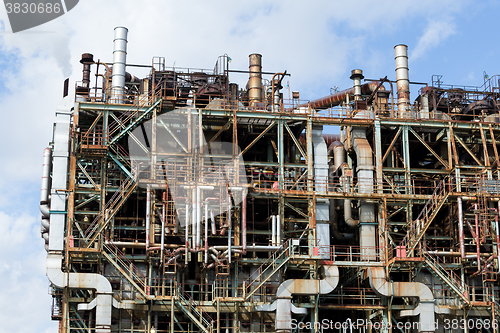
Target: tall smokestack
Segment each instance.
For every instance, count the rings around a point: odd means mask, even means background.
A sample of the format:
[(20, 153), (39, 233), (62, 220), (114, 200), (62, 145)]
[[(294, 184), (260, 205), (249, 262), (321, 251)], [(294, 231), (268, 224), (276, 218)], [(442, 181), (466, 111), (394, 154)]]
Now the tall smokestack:
[(410, 102), (409, 79), (408, 59), (407, 52), (407, 45), (401, 44), (395, 46), (395, 52), (396, 74), (397, 85), (398, 107), (398, 118), (410, 118)]
[(114, 40), (113, 63), (112, 81), (111, 96), (111, 103), (123, 104), (123, 90), (125, 83), (125, 68), (126, 64), (127, 44), (127, 39), (128, 29), (124, 27), (116, 27), (114, 30)]
[(249, 54), (249, 85), (248, 85), (250, 105), (251, 105), (257, 102), (262, 102), (262, 76), (261, 72), (262, 68), (261, 60), (262, 56), (259, 54)]

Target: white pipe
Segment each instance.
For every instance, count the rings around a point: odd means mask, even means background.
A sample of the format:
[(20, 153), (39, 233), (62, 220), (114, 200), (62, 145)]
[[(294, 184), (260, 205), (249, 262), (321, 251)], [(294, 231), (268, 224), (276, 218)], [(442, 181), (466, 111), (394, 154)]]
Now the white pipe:
[(42, 178), (41, 188), (40, 203), (40, 210), (43, 216), (47, 218), (49, 217), (49, 201), (50, 179), (51, 164), (52, 154), (52, 149), (48, 147), (44, 149), (43, 159)]
[(216, 226), (215, 217), (213, 211), (214, 210), (210, 210), (211, 222), (211, 229), (212, 235), (216, 235)]
[(337, 266), (324, 266), (325, 272), (325, 277), (323, 280), (305, 279), (292, 279), (284, 281), (278, 288), (276, 296), (277, 300), (275, 322), (275, 328), (276, 332), (290, 332), (291, 328), (291, 300), (293, 294), (310, 295), (327, 294), (333, 291), (337, 287), (339, 280), (339, 271)]
[(111, 103), (123, 104), (123, 89), (125, 85), (126, 62), (127, 46), (127, 39), (128, 29), (124, 27), (116, 27), (114, 30), (114, 40), (113, 63), (112, 79), (111, 96)]
[(197, 224), (197, 232), (196, 230), (197, 235), (197, 239), (196, 244), (197, 248), (201, 248), (201, 223), (202, 219), (201, 214), (201, 190), (199, 186), (197, 186), (196, 191), (196, 204), (197, 218), (196, 216)]
[[(46, 263), (47, 271), (47, 277), (52, 284), (59, 288), (94, 289), (96, 290), (96, 303), (95, 333), (111, 333), (111, 317), (113, 294), (110, 282), (103, 276), (99, 274), (87, 273), (68, 273), (62, 272), (62, 256), (59, 254), (48, 254)], [(86, 309), (85, 304), (83, 306), (79, 305), (78, 308), (83, 310)]]
[(191, 204), (192, 202), (191, 209), (192, 213), (191, 220), (191, 247), (196, 250), (196, 245), (197, 237), (196, 233), (197, 229), (197, 224), (196, 219), (197, 215), (196, 210), (196, 190), (194, 187), (192, 190)]
[(162, 209), (161, 232), (161, 262), (163, 265), (164, 247), (165, 227), (166, 215), (166, 204), (167, 203), (163, 202)]
[(273, 215), (271, 217), (272, 228), (271, 245), (274, 246), (276, 245), (276, 217), (277, 216)]
[(275, 245), (281, 245), (281, 221), (279, 213), (276, 217), (276, 241)]
[(148, 249), (150, 245), (150, 232), (151, 212), (151, 187), (148, 183), (147, 188), (146, 207), (146, 249)]
[(189, 264), (188, 263), (188, 257), (189, 239), (189, 204), (187, 201), (185, 207), (186, 212), (185, 231), (185, 265)]
[(228, 253), (229, 264), (231, 264), (231, 255), (232, 235), (232, 231), (231, 212), (231, 199), (229, 195), (228, 200), (228, 247), (229, 255)]
[(383, 267), (372, 267), (367, 269), (370, 286), (378, 295), (386, 297), (419, 297), (420, 319), (419, 332), (434, 332), (435, 328), (434, 324), (435, 320), (434, 313), (434, 299), (431, 289), (424, 284), (416, 282), (396, 282), (388, 281)]
[(208, 204), (206, 201), (205, 206), (205, 224), (204, 228), (205, 234), (205, 264), (207, 264), (208, 256)]

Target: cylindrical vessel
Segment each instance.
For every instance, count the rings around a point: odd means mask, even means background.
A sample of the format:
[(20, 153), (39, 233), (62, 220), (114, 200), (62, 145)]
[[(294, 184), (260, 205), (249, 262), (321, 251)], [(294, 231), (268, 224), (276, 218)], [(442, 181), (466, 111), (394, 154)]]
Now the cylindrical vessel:
[(262, 56), (259, 54), (250, 54), (249, 57), (249, 72), (250, 72), (249, 76), (248, 89), (249, 99), (251, 104), (258, 102), (262, 102), (262, 75), (261, 73), (262, 69), (262, 65), (261, 60)]
[(363, 73), (361, 69), (355, 69), (351, 71), (351, 77), (350, 77), (353, 81), (354, 95), (354, 99), (357, 100), (361, 100), (362, 91), (361, 90), (361, 80), (364, 78)]
[(127, 44), (127, 39), (128, 29), (124, 27), (116, 27), (114, 30), (114, 40), (113, 63), (112, 80), (111, 99), (111, 103), (123, 104), (123, 90), (125, 83), (126, 64)]
[(408, 58), (406, 45), (402, 44), (395, 46), (395, 52), (396, 74), (397, 85), (398, 107), (398, 118), (410, 118), (409, 111), (410, 102), (409, 79)]

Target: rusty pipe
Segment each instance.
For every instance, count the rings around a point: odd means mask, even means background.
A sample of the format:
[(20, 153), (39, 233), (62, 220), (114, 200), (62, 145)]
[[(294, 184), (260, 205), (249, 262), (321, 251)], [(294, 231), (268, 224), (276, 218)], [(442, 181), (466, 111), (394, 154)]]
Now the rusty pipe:
[(246, 254), (247, 248), (247, 206), (246, 191), (243, 191), (242, 194), (242, 240), (243, 254)]
[[(355, 88), (353, 87), (312, 101), (305, 103), (301, 104), (295, 108), (309, 107), (317, 110), (325, 109), (340, 105), (345, 99), (347, 95), (351, 95), (355, 93)], [(372, 81), (361, 85), (361, 95), (369, 95), (375, 91), (378, 86), (380, 82), (376, 81)], [(382, 91), (385, 90), (384, 85), (378, 89)]]
[(249, 54), (249, 71), (248, 92), (250, 103), (253, 104), (258, 102), (262, 102), (262, 65), (261, 61), (262, 55), (258, 54)]

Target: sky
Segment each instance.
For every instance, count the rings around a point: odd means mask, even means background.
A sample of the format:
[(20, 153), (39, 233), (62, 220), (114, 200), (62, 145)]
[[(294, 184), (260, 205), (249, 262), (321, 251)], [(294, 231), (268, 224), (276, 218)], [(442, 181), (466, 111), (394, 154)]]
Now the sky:
[[(82, 53), (92, 53), (97, 61), (112, 62), (113, 30), (117, 25), (129, 28), (127, 63), (150, 65), (153, 56), (164, 56), (167, 66), (213, 69), (218, 56), (226, 54), (231, 57), (230, 69), (248, 69), (248, 54), (262, 53), (263, 72), (280, 72), (287, 70), (290, 90), (300, 91), (301, 99), (314, 99), (328, 95), (331, 88), (347, 89), (351, 86), (350, 73), (352, 69), (362, 69), (366, 78), (387, 77), (395, 81), (394, 45), (408, 44), (410, 81), (430, 83), (432, 75), (442, 75), (444, 84), (482, 86), (485, 72), (490, 76), (500, 73), (500, 45), (494, 36), (496, 16), (500, 9), (500, 1), (447, 0), (309, 1), (252, 1), (88, 0), (80, 0), (79, 4), (67, 14), (45, 24), (23, 32), (12, 33), (5, 9), (0, 6), (0, 116), (0, 226), (0, 333), (57, 333), (57, 322), (51, 322), (49, 284), (45, 274), (45, 253), (40, 233), (39, 201), (43, 150), (51, 140), (56, 107), (61, 99), (64, 79), (70, 77), (70, 86), (81, 80), (82, 67), (79, 62)], [(230, 78), (242, 86), (246, 84), (247, 76), (234, 74)], [(129, 72), (144, 77), (147, 72), (129, 68)], [(412, 86), (411, 99), (416, 98), (419, 86)]]

